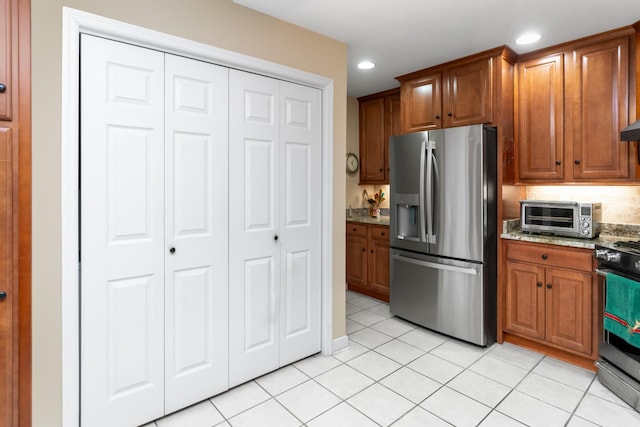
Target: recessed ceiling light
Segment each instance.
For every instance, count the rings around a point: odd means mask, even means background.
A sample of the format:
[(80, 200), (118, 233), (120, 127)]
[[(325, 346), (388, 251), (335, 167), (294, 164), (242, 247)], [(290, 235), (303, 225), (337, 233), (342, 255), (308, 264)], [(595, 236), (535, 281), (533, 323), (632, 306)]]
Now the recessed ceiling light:
[(541, 39), (541, 35), (538, 33), (531, 32), (521, 35), (517, 40), (516, 38), (516, 43), (519, 44), (530, 44), (535, 42)]
[(375, 67), (375, 63), (374, 63), (370, 61), (363, 61), (359, 63), (358, 63), (357, 67), (360, 69), (365, 70), (371, 69)]

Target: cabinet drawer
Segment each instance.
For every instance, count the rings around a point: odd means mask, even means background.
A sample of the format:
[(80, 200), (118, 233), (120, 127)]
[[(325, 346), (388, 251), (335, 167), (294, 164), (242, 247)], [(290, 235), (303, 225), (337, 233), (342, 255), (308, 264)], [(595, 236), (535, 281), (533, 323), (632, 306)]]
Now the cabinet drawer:
[(585, 250), (585, 251), (567, 248), (555, 247), (542, 244), (530, 244), (509, 242), (507, 244), (506, 255), (508, 259), (516, 260), (533, 263), (545, 266), (554, 266), (592, 272), (593, 255), (591, 251)]
[(346, 231), (348, 235), (355, 235), (365, 237), (367, 237), (367, 228), (368, 228), (366, 224), (360, 224), (352, 222), (347, 222)]
[(372, 239), (380, 240), (389, 241), (389, 227), (383, 226), (369, 226), (369, 237)]

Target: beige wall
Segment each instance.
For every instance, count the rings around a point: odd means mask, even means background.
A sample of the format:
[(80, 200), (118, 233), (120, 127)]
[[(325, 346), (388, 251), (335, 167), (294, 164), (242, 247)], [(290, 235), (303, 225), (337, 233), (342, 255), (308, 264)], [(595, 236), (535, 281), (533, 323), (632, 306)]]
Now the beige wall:
[(345, 171), (344, 166), (346, 123), (346, 70), (347, 45), (236, 5), (229, 0), (109, 0), (32, 0), (33, 178), (33, 426), (61, 427), (62, 392), (61, 359), (62, 334), (61, 325), (61, 203), (60, 172), (61, 142), (61, 61), (62, 7), (66, 6), (274, 62), (334, 79), (334, 168), (333, 187), (333, 275), (334, 295), (333, 306), (334, 338), (345, 334), (344, 288), (345, 230)]

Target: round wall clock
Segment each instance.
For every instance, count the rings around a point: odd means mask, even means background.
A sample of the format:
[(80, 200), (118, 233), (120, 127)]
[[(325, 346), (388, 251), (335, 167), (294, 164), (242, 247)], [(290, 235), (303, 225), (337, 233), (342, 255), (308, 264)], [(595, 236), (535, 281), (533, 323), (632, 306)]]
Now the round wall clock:
[(359, 163), (359, 162), (358, 158), (356, 154), (349, 152), (351, 153), (347, 153), (346, 158), (346, 170), (348, 174), (352, 175), (356, 173), (358, 169)]

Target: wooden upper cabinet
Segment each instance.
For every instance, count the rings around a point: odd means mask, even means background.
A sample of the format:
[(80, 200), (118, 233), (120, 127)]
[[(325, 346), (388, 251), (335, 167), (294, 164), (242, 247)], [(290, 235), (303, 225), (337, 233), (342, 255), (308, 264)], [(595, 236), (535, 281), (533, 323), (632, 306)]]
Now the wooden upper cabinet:
[(505, 47), (499, 47), (451, 62), (411, 73), (396, 78), (401, 84), (401, 120), (403, 133), (451, 127), (494, 122), (494, 111), (499, 111), (500, 96), (498, 96), (503, 69), (503, 59), (513, 64), (512, 51)]
[(518, 137), (517, 141), (516, 160), (517, 173), (521, 180), (559, 180), (563, 178), (564, 116), (564, 63), (562, 54), (558, 54), (521, 62), (517, 64), (517, 112), (516, 133)]
[(12, 65), (11, 44), (13, 39), (12, 34), (12, 25), (11, 0), (0, 0), (0, 10), (1, 14), (0, 19), (0, 32), (2, 32), (0, 39), (0, 85), (4, 85), (4, 89), (0, 89), (0, 120), (11, 120), (11, 99), (12, 85), (11, 76)]
[(491, 75), (493, 58), (486, 58), (471, 63), (449, 68), (445, 74), (444, 84), (446, 84), (446, 88), (443, 92), (443, 110), (445, 114), (443, 118), (444, 127), (461, 126), (482, 123), (488, 123), (492, 121), (492, 80)]
[(380, 182), (384, 181), (384, 159), (385, 155), (384, 150), (384, 98), (380, 98), (360, 102), (359, 107), (359, 127), (360, 175), (360, 184), (371, 182)]
[(442, 96), (441, 92), (442, 82), (442, 73), (434, 73), (402, 82), (401, 87), (401, 114), (402, 133), (406, 133), (434, 129), (442, 128)]
[(572, 99), (573, 111), (568, 132), (573, 142), (572, 162), (573, 166), (573, 177), (577, 180), (594, 180), (624, 178), (629, 178), (628, 142), (620, 140), (620, 131), (628, 125), (629, 110), (628, 106), (629, 92), (629, 38), (624, 37), (576, 49), (572, 53)]
[(389, 183), (390, 170), (389, 159), (389, 138), (392, 136), (401, 134), (400, 111), (400, 95), (398, 90), (395, 93), (385, 96), (385, 116), (384, 139), (384, 149), (385, 159), (384, 163), (385, 171), (385, 176), (384, 185)]
[(517, 65), (516, 114), (516, 178), (521, 183), (571, 182), (590, 183), (627, 181), (635, 177), (635, 164), (628, 142), (620, 141), (620, 131), (629, 123), (630, 79), (629, 65), (631, 40), (635, 33), (632, 26), (597, 35), (523, 56)]
[(359, 140), (360, 162), (360, 184), (389, 184), (389, 168), (388, 149), (389, 137), (400, 133), (400, 99), (399, 90), (397, 89), (359, 98)]

